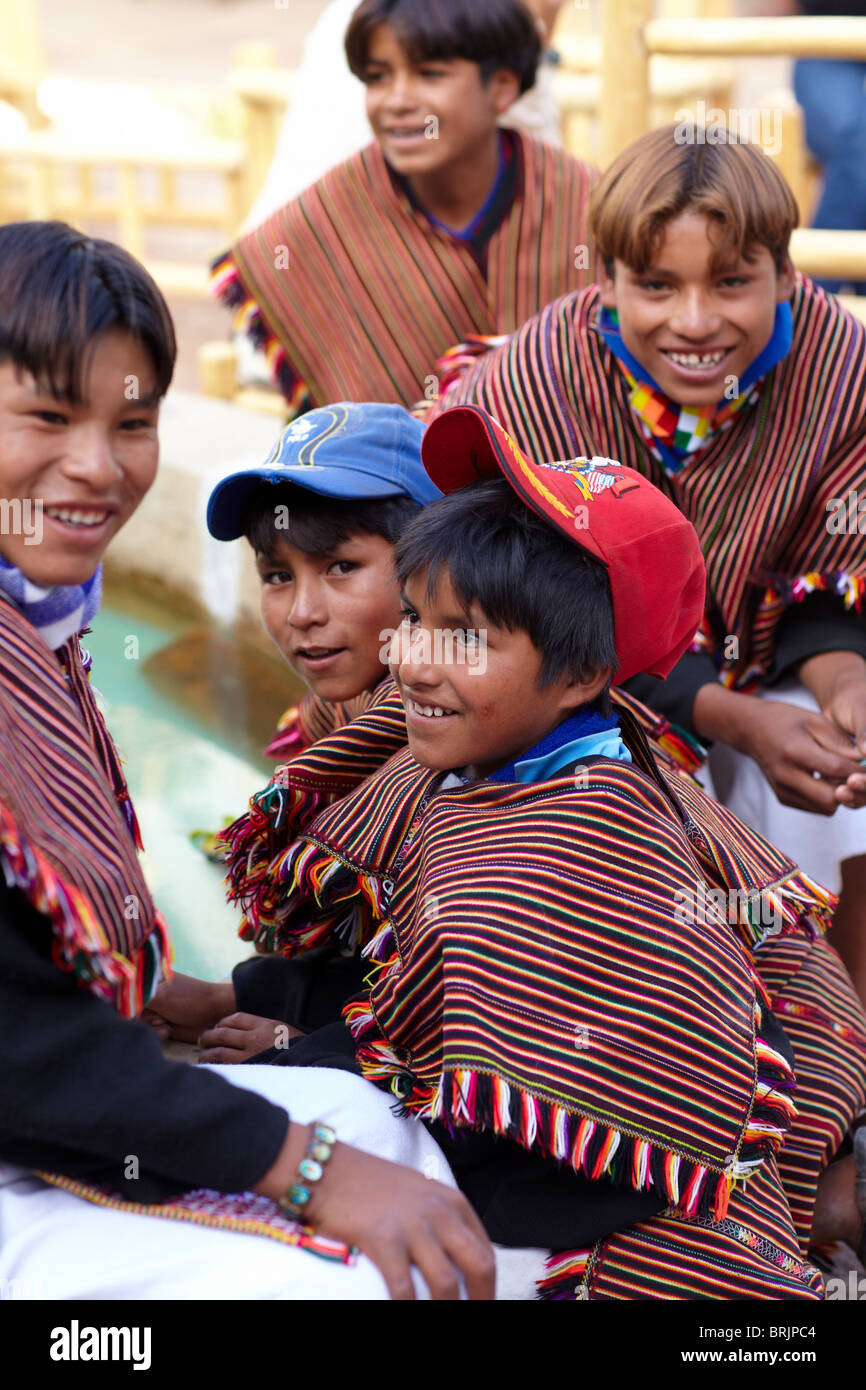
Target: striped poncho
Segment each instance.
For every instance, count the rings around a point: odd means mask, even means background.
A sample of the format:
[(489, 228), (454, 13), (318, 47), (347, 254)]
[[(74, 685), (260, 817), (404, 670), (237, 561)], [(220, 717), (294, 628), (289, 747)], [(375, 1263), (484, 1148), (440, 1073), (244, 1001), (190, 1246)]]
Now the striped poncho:
[[(406, 1107), (458, 1123), (486, 1123), (560, 1158), (576, 1152), (575, 1167), (591, 1173), (606, 1143), (622, 1145), (621, 1176), (630, 1183), (633, 1173), (691, 1211), (724, 1210), (730, 1177), (747, 1172), (778, 1143), (790, 1119), (781, 1061), (765, 1055), (754, 1031), (762, 994), (739, 938), (717, 911), (702, 912), (698, 932), (677, 925), (675, 902), (692, 902), (710, 867), (755, 906), (762, 894), (777, 894), (790, 928), (822, 907), (790, 862), (745, 830), (725, 840), (728, 812), (703, 827), (670, 794), (635, 723), (620, 715), (644, 768), (602, 760), (582, 773), (526, 787), (483, 782), (439, 792), (439, 776), (419, 767), (406, 750), (317, 817), (284, 858), (281, 876), (289, 913), (259, 939), (277, 950), (295, 930), (294, 907), (313, 931), (353, 929), (376, 959), (397, 952), (352, 1020), (362, 1035), (361, 1059), (369, 1076), (394, 1084)], [(590, 1038), (586, 1056), (574, 1038)]]
[(799, 276), (792, 300), (793, 338), (791, 350), (766, 376), (756, 398), (670, 476), (647, 446), (639, 418), (629, 403), (630, 385), (598, 330), (599, 291), (594, 287), (556, 301), (527, 323), (505, 345), (487, 354), (453, 384), (436, 409), (472, 403), (487, 409), (536, 462), (596, 455), (613, 457), (643, 473), (672, 498), (697, 528), (707, 567), (708, 605), (697, 647), (713, 653), (723, 682), (741, 689), (752, 688), (772, 667), (776, 629), (786, 605), (815, 590), (829, 590), (859, 610), (866, 590), (866, 548), (856, 527), (837, 525), (839, 499), (866, 495), (866, 328), (809, 281)]
[(55, 656), (29, 621), (7, 601), (0, 601), (0, 858), (7, 882), (22, 890), (35, 908), (49, 919), (54, 933), (53, 960), (83, 987), (112, 1003), (123, 1016), (135, 1016), (151, 996), (168, 964), (168, 936), (165, 923), (153, 904), (137, 859), (138, 830), (117, 755), (93, 695), (77, 636), (68, 641)]
[(266, 353), (277, 381), (294, 408), (341, 400), (397, 402), (409, 406), (430, 393), (436, 359), (465, 336), (510, 333), (553, 298), (589, 283), (592, 273), (586, 215), (593, 171), (567, 154), (513, 132), (518, 169), (516, 196), (486, 247), (486, 274), (466, 243), (433, 225), (398, 186), (375, 142), (335, 168), (232, 247), (214, 266), (213, 290), (237, 311), (237, 323)]
[[(659, 775), (641, 735), (626, 713), (621, 719), (636, 765), (603, 760), (531, 785), (488, 780), (442, 790), (441, 775), (419, 767), (405, 749), (355, 791), (320, 814), (295, 846), (287, 889), (315, 920), (358, 922), (381, 969), (369, 995), (346, 1008), (364, 1075), (395, 1093), (403, 1113), (502, 1135), (591, 1179), (655, 1192), (669, 1222), (695, 1222), (699, 1245), (750, 1243), (748, 1278), (694, 1253), (683, 1254), (684, 1278), (717, 1284), (724, 1296), (813, 1297), (821, 1281), (801, 1259), (774, 1158), (794, 1115), (790, 1066), (765, 1035), (766, 996), (736, 930), (713, 907), (684, 920), (673, 909), (710, 878), (743, 884), (747, 901), (778, 892), (787, 928), (821, 916), (821, 903), (788, 863), (745, 830), (737, 844), (722, 820), (700, 827)], [(543, 1295), (572, 1295), (596, 1267), (592, 1250), (556, 1255)], [(746, 1209), (735, 1182), (759, 1174), (767, 1162), (777, 1211)], [(657, 1272), (644, 1296), (661, 1297)]]
[[(652, 813), (663, 812), (663, 846), (686, 835), (694, 874), (692, 898), (683, 906), (705, 916), (701, 904), (724, 896), (732, 930), (768, 991), (796, 1052), (799, 1114), (779, 1160), (785, 1195), (804, 1251), (808, 1243), (817, 1178), (842, 1141), (853, 1115), (866, 1099), (866, 1020), (843, 966), (822, 936), (835, 902), (762, 837), (705, 794), (683, 768), (684, 748), (668, 744), (670, 728), (622, 690), (613, 692), (614, 706), (638, 767), (616, 770), (616, 777), (637, 782), (646, 808), (640, 767), (664, 793), (661, 802), (653, 792)], [(405, 841), (407, 805), (388, 829), (392, 805), (383, 808), (377, 774), (405, 742), (405, 717), (394, 685), (380, 685), (374, 706), (279, 770), (268, 788), (252, 799), (249, 812), (227, 832), (230, 893), (245, 911), (242, 936), (290, 956), (334, 939), (360, 944), (368, 954), (387, 955), (391, 939), (387, 897), (396, 877), (393, 865)], [(341, 843), (320, 836), (334, 827), (320, 814), (342, 797), (351, 810), (336, 821)], [(577, 802), (593, 822), (598, 817), (598, 797)], [(647, 881), (657, 885), (666, 859), (663, 851)], [(618, 852), (633, 875), (636, 862), (629, 837), (627, 853)], [(515, 858), (519, 882), (526, 855), (521, 845)], [(668, 917), (674, 912), (670, 891), (663, 898)], [(718, 1296), (707, 1283), (699, 1296)], [(429, 893), (426, 900), (432, 908), (439, 894)], [(612, 827), (619, 835), (628, 816)], [(498, 854), (498, 842), (491, 831), (491, 847)], [(588, 1256), (577, 1263), (585, 1273)]]

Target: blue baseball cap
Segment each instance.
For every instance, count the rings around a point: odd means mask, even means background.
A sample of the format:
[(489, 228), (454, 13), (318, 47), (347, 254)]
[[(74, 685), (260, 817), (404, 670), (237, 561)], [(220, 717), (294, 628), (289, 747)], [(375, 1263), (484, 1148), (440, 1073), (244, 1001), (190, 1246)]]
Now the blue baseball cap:
[(262, 483), (287, 483), (332, 498), (365, 500), (407, 495), (422, 507), (442, 495), (421, 464), (421, 444), (425, 427), (401, 406), (394, 404), (340, 402), (310, 411), (291, 422), (280, 434), (267, 460), (261, 466), (233, 474), (218, 482), (210, 496), (207, 509), (207, 528), (216, 539), (228, 541), (243, 535), (248, 502)]

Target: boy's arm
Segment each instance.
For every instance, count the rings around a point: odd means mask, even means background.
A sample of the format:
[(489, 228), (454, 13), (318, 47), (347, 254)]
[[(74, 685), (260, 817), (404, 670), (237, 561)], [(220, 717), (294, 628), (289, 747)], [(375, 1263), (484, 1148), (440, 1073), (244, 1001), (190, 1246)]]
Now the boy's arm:
[[(109, 1184), (131, 1200), (154, 1202), (203, 1185), (230, 1193), (253, 1190), (275, 1199), (289, 1190), (310, 1137), (310, 1126), (289, 1122), (284, 1109), (213, 1074), (163, 1058), (156, 1035), (142, 1024), (118, 1017), (110, 1006), (80, 988), (33, 945), (40, 932), (47, 946), (48, 928), (29, 903), (0, 885), (0, 1015), (4, 1022), (4, 1057), (0, 1075), (0, 1160)], [(470, 1298), (492, 1298), (495, 1278), (492, 1250), (477, 1217), (460, 1194), (413, 1170), (340, 1143), (309, 1207), (309, 1217), (327, 1236), (358, 1246), (381, 1270), (393, 1298), (414, 1299), (411, 1266), (419, 1267), (435, 1299), (459, 1297), (458, 1275), (464, 1278)], [(123, 1177), (131, 1159), (138, 1160), (141, 1180)]]
[(113, 1009), (56, 967), (48, 956), (49, 928), (18, 892), (0, 890), (0, 1014), (4, 1022), (4, 1059), (0, 1074), (0, 1154), (7, 1161), (107, 1183), (133, 1200), (155, 1201), (184, 1190), (204, 1186), (228, 1192), (250, 1189), (272, 1165), (286, 1137), (288, 1122), (284, 1111), (255, 1094), (232, 1087), (219, 1077), (164, 1058), (156, 1034), (143, 1024), (119, 1017)]

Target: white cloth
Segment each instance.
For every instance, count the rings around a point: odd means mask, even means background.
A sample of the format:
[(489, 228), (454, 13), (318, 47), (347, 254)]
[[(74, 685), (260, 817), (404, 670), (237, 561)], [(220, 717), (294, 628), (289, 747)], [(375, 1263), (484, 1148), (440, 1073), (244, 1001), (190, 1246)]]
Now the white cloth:
[[(837, 894), (841, 887), (841, 861), (866, 853), (866, 808), (855, 810), (840, 806), (830, 818), (781, 805), (755, 760), (719, 741), (710, 750), (708, 762), (709, 774), (704, 770), (701, 780), (707, 790), (745, 822), (753, 827), (798, 863), (804, 871)], [(817, 712), (819, 707), (813, 696), (799, 681), (793, 679), (756, 692), (755, 698), (786, 703)]]
[[(8, 1165), (0, 1165), (0, 1298), (115, 1300), (151, 1299), (282, 1300), (386, 1300), (387, 1288), (377, 1268), (363, 1255), (351, 1267), (333, 1263), (266, 1237), (241, 1234), (99, 1207)], [(394, 1117), (389, 1096), (351, 1073), (315, 1068), (225, 1065), (208, 1067), (234, 1084), (255, 1091), (284, 1108), (301, 1124), (319, 1118), (333, 1125), (342, 1141), (389, 1160), (407, 1165), (450, 1187), (457, 1186), (442, 1152), (420, 1123)], [(535, 1280), (543, 1275), (542, 1251), (503, 1251), (499, 1298), (533, 1298)], [(416, 1290), (420, 1298), (428, 1297), (422, 1278), (415, 1273)]]

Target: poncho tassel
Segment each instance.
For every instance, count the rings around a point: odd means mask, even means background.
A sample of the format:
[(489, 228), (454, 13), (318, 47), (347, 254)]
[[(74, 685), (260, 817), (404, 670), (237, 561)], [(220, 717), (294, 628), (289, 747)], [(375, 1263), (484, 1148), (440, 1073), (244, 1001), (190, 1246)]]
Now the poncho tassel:
[(548, 1271), (546, 1276), (537, 1282), (537, 1299), (544, 1301), (570, 1301), (586, 1296), (585, 1283), (593, 1250), (589, 1249), (551, 1254), (544, 1263)]
[(828, 591), (842, 598), (846, 609), (854, 608), (857, 612), (861, 612), (866, 588), (866, 577), (856, 576), (847, 571), (811, 572), (792, 578), (772, 575), (765, 597), (766, 605), (779, 599), (786, 603), (801, 602), (813, 592)]
[(798, 870), (782, 881), (767, 888), (757, 895), (747, 922), (740, 920), (737, 924), (739, 932), (750, 948), (759, 948), (763, 942), (781, 936), (805, 933), (812, 939), (817, 939), (829, 929), (838, 900), (834, 894), (802, 871)]
[(236, 263), (230, 251), (219, 257), (212, 263), (209, 289), (213, 295), (234, 311), (234, 329), (245, 335), (256, 349), (264, 352), (273, 380), (287, 400), (288, 414), (299, 413), (309, 401), (306, 386), (295, 378), (289, 365), (285, 350), (264, 319), (258, 306), (243, 286)]
[(397, 1099), (396, 1113), (443, 1121), (450, 1129), (469, 1128), (495, 1132), (550, 1157), (569, 1162), (574, 1171), (595, 1181), (605, 1180), (640, 1191), (654, 1191), (665, 1205), (685, 1216), (720, 1220), (726, 1214), (732, 1185), (748, 1177), (770, 1152), (779, 1147), (794, 1112), (789, 1098), (778, 1090), (778, 1080), (759, 1081), (756, 1102), (736, 1159), (724, 1168), (661, 1149), (646, 1138), (627, 1134), (520, 1089), (500, 1077), (460, 1067), (443, 1072), (435, 1086), (424, 1086), (410, 1071), (405, 1061), (377, 1033), (377, 1022), (367, 1003), (363, 1001), (347, 1006), (343, 1016), (359, 1044), (357, 1056), (365, 1077), (390, 1090)]
[(269, 786), (251, 798), (248, 812), (230, 825), (217, 838), (217, 844), (223, 847), (228, 865), (226, 888), (228, 900), (239, 904), (245, 913), (238, 934), (245, 940), (263, 941), (269, 945), (278, 940), (286, 955), (294, 954), (312, 944), (326, 928), (315, 932), (312, 938), (304, 934), (304, 923), (292, 933), (289, 924), (297, 905), (296, 893), (286, 884), (291, 880), (298, 837), (319, 812), (336, 797), (282, 782), (279, 769)]
[(168, 928), (161, 914), (155, 911), (152, 931), (126, 956), (112, 950), (106, 937), (82, 893), (58, 874), (44, 856), (23, 841), (14, 819), (6, 807), (0, 804), (0, 863), (7, 886), (21, 890), (34, 907), (51, 921), (53, 927), (52, 958), (59, 969), (70, 973), (93, 993), (111, 1003), (123, 1017), (134, 1017), (141, 1012), (162, 979), (171, 976)]

